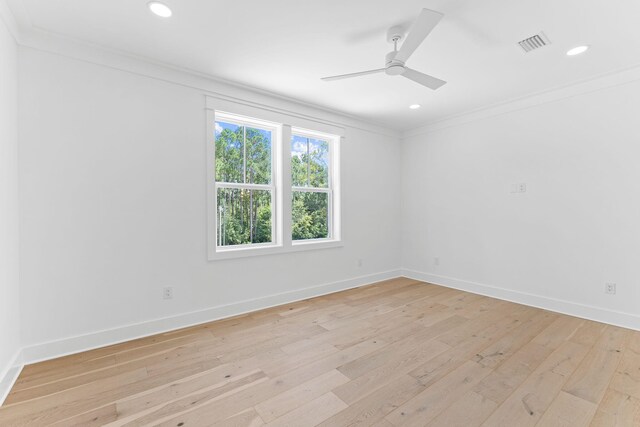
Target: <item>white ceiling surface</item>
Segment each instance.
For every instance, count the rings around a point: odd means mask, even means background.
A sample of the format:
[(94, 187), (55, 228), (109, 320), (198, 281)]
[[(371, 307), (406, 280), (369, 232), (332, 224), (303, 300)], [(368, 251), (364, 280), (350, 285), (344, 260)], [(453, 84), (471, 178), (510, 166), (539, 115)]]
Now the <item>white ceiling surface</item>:
[[(503, 0), (331, 0), (313, 1), (291, 0), (165, 0), (175, 14), (167, 20), (150, 14), (144, 0), (10, 0), (11, 8), (25, 11), (33, 27), (215, 76), (344, 112), (391, 128), (405, 130), (452, 115), (640, 64), (640, 3), (636, 0), (535, 0), (525, 1)], [(407, 63), (410, 67), (448, 81), (440, 90), (432, 91), (403, 78), (381, 74), (333, 82), (322, 82), (319, 77), (384, 67), (384, 54), (393, 49), (386, 41), (386, 29), (392, 25), (411, 22), (424, 7), (443, 12), (445, 17)], [(516, 42), (543, 30), (553, 44), (525, 55)], [(591, 45), (591, 49), (582, 56), (567, 57), (564, 52), (581, 43)], [(423, 104), (420, 110), (409, 110), (408, 106), (415, 103)]]

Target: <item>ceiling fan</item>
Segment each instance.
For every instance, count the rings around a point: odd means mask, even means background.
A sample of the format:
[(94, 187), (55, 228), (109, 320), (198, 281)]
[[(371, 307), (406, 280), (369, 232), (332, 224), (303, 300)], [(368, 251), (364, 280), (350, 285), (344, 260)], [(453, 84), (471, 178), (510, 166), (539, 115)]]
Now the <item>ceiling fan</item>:
[(385, 72), (388, 75), (400, 75), (429, 88), (435, 90), (447, 83), (442, 80), (409, 68), (405, 64), (413, 53), (441, 20), (444, 15), (438, 12), (424, 8), (421, 12), (408, 33), (399, 50), (397, 46), (398, 42), (402, 40), (404, 36), (404, 29), (398, 26), (390, 28), (387, 34), (387, 40), (394, 45), (394, 50), (386, 55), (385, 68), (328, 77), (321, 78), (325, 81), (331, 81)]

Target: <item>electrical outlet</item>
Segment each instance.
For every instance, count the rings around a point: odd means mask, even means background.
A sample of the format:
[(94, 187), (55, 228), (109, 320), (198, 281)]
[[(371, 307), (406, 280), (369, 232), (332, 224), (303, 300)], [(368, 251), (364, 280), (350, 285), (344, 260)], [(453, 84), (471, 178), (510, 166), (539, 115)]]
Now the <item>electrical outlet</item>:
[(357, 262), (357, 267), (360, 268), (363, 266), (363, 259), (358, 259)]
[(166, 287), (164, 288), (163, 289), (163, 298), (166, 299), (173, 299), (173, 288), (171, 287)]
[(608, 294), (615, 295), (616, 293), (616, 283), (605, 283), (605, 293)]
[(434, 257), (433, 262), (435, 266), (439, 266), (440, 264), (439, 258), (438, 257)]
[(510, 184), (510, 193), (514, 194), (519, 193), (526, 193), (527, 189), (527, 184), (525, 183), (517, 183), (515, 184)]

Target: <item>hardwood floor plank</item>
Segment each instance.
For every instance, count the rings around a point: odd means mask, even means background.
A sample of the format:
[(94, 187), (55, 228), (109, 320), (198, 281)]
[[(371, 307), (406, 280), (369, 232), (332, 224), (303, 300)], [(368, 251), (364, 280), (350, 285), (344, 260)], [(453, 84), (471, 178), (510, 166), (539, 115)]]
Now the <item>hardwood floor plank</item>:
[(561, 391), (541, 418), (537, 425), (547, 427), (588, 427), (596, 411), (597, 405), (593, 403), (580, 398), (566, 392)]
[(575, 332), (570, 339), (575, 342), (591, 346), (595, 344), (599, 337), (605, 329), (607, 325), (589, 320), (584, 320), (582, 324)]
[(197, 347), (194, 343), (189, 346), (181, 346), (177, 348), (170, 348), (159, 354), (151, 354), (145, 357), (125, 363), (117, 363), (110, 367), (93, 369), (86, 368), (85, 373), (72, 375), (66, 377), (61, 377), (55, 381), (48, 382), (37, 386), (15, 390), (7, 401), (8, 404), (25, 401), (81, 386), (90, 383), (96, 383), (101, 380), (124, 374), (143, 368), (148, 368), (159, 364), (163, 366), (168, 363), (177, 362), (185, 358), (189, 358), (186, 363), (191, 364), (190, 354), (191, 355), (197, 352)]
[[(620, 328), (614, 327), (607, 327), (592, 348), (578, 368), (569, 379), (563, 388), (567, 392), (575, 396), (596, 404), (600, 402), (619, 364), (625, 345), (626, 333), (621, 333)], [(632, 360), (630, 367), (634, 364)], [(640, 359), (636, 359), (636, 364)]]
[[(533, 340), (524, 346), (511, 357), (499, 366), (475, 388), (478, 393), (500, 405), (513, 393), (550, 354), (568, 338), (573, 336), (574, 329), (566, 327), (557, 329), (558, 323), (554, 322), (544, 330)], [(579, 341), (593, 344), (601, 330), (590, 328), (591, 338), (585, 333)], [(468, 423), (469, 427), (481, 425), (484, 420), (479, 420), (480, 416), (474, 416), (472, 422)], [(549, 339), (548, 335), (558, 335), (558, 339)]]
[(270, 427), (312, 426), (316, 425), (346, 408), (348, 406), (332, 393), (329, 392), (305, 404), (270, 422), (266, 425)]
[(255, 410), (251, 409), (226, 419), (222, 421), (214, 422), (210, 425), (217, 427), (256, 427), (265, 426), (263, 421)]
[(495, 368), (511, 356), (540, 333), (544, 329), (551, 324), (555, 317), (549, 313), (540, 313), (523, 322), (509, 334), (504, 336), (476, 354), (474, 360), (482, 365)]
[(589, 349), (587, 346), (567, 341), (555, 351), (505, 400), (487, 420), (483, 425), (494, 427), (502, 426), (506, 427), (519, 426), (535, 426), (544, 413), (554, 400), (569, 376), (577, 367), (580, 362), (586, 355)]
[(350, 404), (375, 391), (381, 388), (399, 376), (403, 376), (412, 370), (437, 356), (450, 348), (445, 344), (433, 340), (415, 345), (414, 348), (406, 353), (399, 352), (393, 355), (389, 355), (384, 364), (374, 369), (370, 370), (351, 381), (334, 389), (334, 393), (344, 401)]
[(631, 396), (612, 389), (608, 389), (604, 396), (590, 425), (592, 427), (621, 427), (636, 426), (640, 425), (640, 399)]
[(283, 393), (330, 370), (335, 369), (343, 364), (376, 350), (387, 344), (378, 340), (368, 340), (352, 347), (330, 355), (322, 359), (289, 372), (279, 377), (272, 378), (249, 389), (243, 390), (229, 397), (212, 402), (197, 408), (197, 413), (188, 412), (184, 414), (159, 424), (168, 426), (175, 425), (181, 422), (186, 423), (192, 423), (196, 420), (203, 419), (201, 414), (212, 414), (223, 419), (254, 406), (276, 395)]
[(473, 391), (469, 391), (434, 418), (427, 426), (465, 427), (481, 425), (492, 412), (498, 407), (497, 403)]
[(322, 427), (348, 426), (353, 425), (368, 426), (380, 421), (384, 416), (425, 389), (425, 387), (415, 378), (405, 375), (394, 380), (381, 388), (350, 405), (343, 410), (318, 425)]
[[(395, 356), (401, 357), (409, 351), (437, 337), (445, 332), (449, 329), (467, 321), (467, 319), (457, 316), (452, 316), (446, 319), (407, 337), (391, 346), (388, 346), (366, 356), (359, 358), (340, 367), (338, 370), (351, 379), (354, 379), (374, 369), (383, 365)], [(441, 343), (435, 348), (429, 348), (437, 353), (446, 346)]]
[(307, 348), (303, 351), (292, 354), (281, 352), (282, 356), (263, 361), (258, 361), (258, 366), (270, 377), (276, 377), (282, 375), (287, 372), (298, 368), (307, 364), (315, 362), (339, 351), (336, 347), (328, 344), (319, 345)]
[(1, 406), (0, 411), (0, 425), (25, 425), (33, 422), (42, 425), (50, 424), (89, 411), (97, 406), (103, 406), (114, 401), (123, 392), (122, 390), (147, 379), (147, 372), (145, 368), (141, 368), (132, 373), (126, 373), (93, 383), (27, 401)]
[[(555, 321), (537, 335), (533, 340), (523, 346), (509, 358), (502, 363), (486, 378), (475, 388), (478, 393), (491, 400), (501, 404), (551, 353), (567, 339), (575, 337), (573, 327), (559, 327), (563, 322)], [(593, 345), (603, 328), (588, 328), (582, 330), (581, 337), (574, 342)], [(554, 335), (555, 339), (549, 337)], [(479, 425), (480, 423), (471, 425)]]
[[(237, 391), (244, 385), (253, 384), (267, 378), (261, 370), (254, 370), (244, 373), (236, 373), (234, 367), (222, 366), (211, 370), (207, 372), (176, 381), (120, 400), (116, 404), (119, 419), (129, 418), (143, 412), (147, 413), (146, 418), (150, 420), (159, 418), (165, 414), (179, 412), (181, 402), (189, 403), (187, 407), (193, 406), (196, 401), (203, 402), (226, 395), (230, 392)], [(154, 409), (155, 418), (149, 415), (148, 409)]]
[(622, 354), (619, 365), (618, 366), (609, 386), (611, 388), (628, 395), (632, 396), (637, 399), (640, 399), (640, 354), (633, 349), (629, 348)]
[(494, 325), (498, 322), (502, 323), (509, 322), (515, 327), (519, 326), (518, 322), (525, 321), (534, 313), (528, 309), (520, 309), (515, 311), (507, 310), (508, 306), (501, 306), (505, 309), (501, 309), (499, 305), (496, 309), (490, 312), (485, 312), (479, 315), (471, 321), (454, 328), (441, 336), (439, 340), (453, 347), (458, 345), (472, 336)]
[(517, 327), (525, 320), (533, 316), (535, 312), (528, 312), (517, 315), (507, 321), (499, 323), (495, 323), (476, 333), (470, 333), (468, 337), (458, 345), (430, 360), (423, 365), (409, 372), (409, 375), (416, 377), (425, 385), (430, 385), (460, 366), (467, 361), (473, 359), (481, 351), (504, 336), (513, 335)]
[(481, 380), (490, 373), (491, 369), (472, 361), (468, 361), (445, 376), (387, 415), (386, 419), (396, 426), (425, 426), (461, 396), (468, 392)]
[(530, 342), (519, 351), (492, 372), (476, 386), (474, 390), (486, 398), (500, 404), (519, 386), (523, 383), (540, 364), (552, 353), (554, 349), (534, 343)]
[[(182, 413), (198, 411), (198, 408), (207, 406), (209, 403), (221, 400), (239, 393), (243, 391), (254, 387), (265, 382), (268, 378), (260, 371), (244, 376), (238, 377), (231, 381), (224, 382), (200, 389), (179, 399), (172, 399), (167, 403), (163, 403), (147, 410), (139, 411), (146, 408), (147, 405), (134, 411), (133, 416), (128, 417), (122, 425), (127, 427), (142, 426), (157, 423)], [(121, 413), (126, 416), (126, 411)], [(131, 405), (127, 407), (131, 410)]]
[(340, 385), (347, 383), (349, 379), (338, 371), (334, 369), (287, 391), (275, 396), (256, 405), (255, 408), (265, 422), (269, 423), (303, 405), (329, 392)]
[(111, 422), (116, 420), (118, 416), (117, 409), (115, 404), (111, 404), (104, 406), (76, 416), (51, 424), (52, 427), (80, 427), (103, 426)]
[(640, 332), (633, 331), (426, 283), (399, 278), (135, 340), (26, 366), (0, 410), (0, 426), (81, 426), (104, 425), (112, 427), (147, 425), (186, 426), (241, 426), (286, 425), (297, 426), (400, 425), (459, 426), (640, 426)]

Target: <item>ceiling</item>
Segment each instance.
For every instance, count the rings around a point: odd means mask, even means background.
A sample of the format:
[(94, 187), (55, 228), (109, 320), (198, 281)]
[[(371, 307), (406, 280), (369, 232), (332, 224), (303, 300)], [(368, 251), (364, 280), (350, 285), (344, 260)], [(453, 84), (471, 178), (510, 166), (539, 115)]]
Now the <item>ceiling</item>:
[[(640, 3), (636, 0), (527, 0), (331, 0), (313, 1), (291, 0), (252, 1), (246, 0), (163, 0), (174, 12), (170, 19), (161, 19), (150, 13), (144, 0), (8, 0), (16, 15), (25, 14), (33, 27), (215, 76), (347, 113), (393, 129), (407, 130), (446, 117), (640, 64)], [(409, 25), (423, 7), (444, 13), (445, 17), (407, 63), (411, 67), (449, 82), (437, 91), (432, 91), (403, 78), (381, 74), (333, 82), (322, 82), (319, 77), (384, 67), (384, 54), (393, 49), (386, 41), (386, 28), (399, 24)], [(553, 44), (526, 55), (516, 43), (543, 30)], [(564, 55), (569, 48), (583, 44), (592, 46), (587, 53), (574, 57)], [(422, 109), (409, 110), (408, 105), (421, 103)]]

